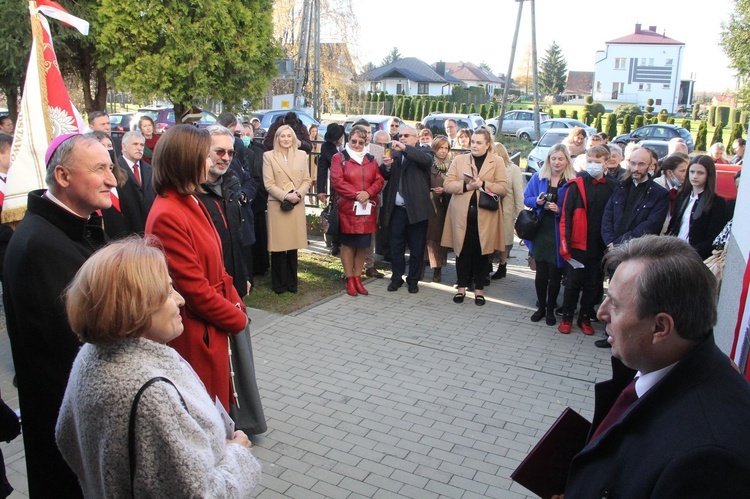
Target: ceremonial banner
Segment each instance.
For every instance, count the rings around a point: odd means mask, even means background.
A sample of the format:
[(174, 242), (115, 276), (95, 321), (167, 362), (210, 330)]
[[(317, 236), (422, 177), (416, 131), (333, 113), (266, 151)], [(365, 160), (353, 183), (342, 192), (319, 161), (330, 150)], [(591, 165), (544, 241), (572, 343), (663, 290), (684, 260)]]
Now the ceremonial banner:
[(49, 0), (31, 0), (29, 5), (33, 38), (18, 120), (16, 126), (11, 152), (11, 164), (8, 176), (2, 214), (2, 222), (13, 222), (21, 219), (25, 211), (28, 193), (33, 190), (46, 187), (45, 180), (46, 167), (44, 160), (46, 150), (51, 140), (58, 135), (69, 133), (81, 133), (87, 130), (83, 118), (71, 102), (58, 65), (46, 16), (61, 20), (67, 25), (74, 27), (84, 35), (88, 34), (89, 23), (71, 15), (56, 2)]
[(742, 373), (750, 380), (750, 364), (749, 360), (750, 348), (750, 264), (746, 266), (743, 278), (740, 296), (740, 305), (734, 335), (734, 339), (730, 356), (737, 365)]

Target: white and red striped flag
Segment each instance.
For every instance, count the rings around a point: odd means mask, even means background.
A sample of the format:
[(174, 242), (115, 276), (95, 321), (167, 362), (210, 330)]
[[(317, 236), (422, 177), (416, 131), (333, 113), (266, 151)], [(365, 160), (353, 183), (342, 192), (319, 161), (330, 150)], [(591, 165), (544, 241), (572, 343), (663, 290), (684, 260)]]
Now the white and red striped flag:
[(11, 165), (8, 175), (2, 211), (2, 222), (13, 222), (23, 218), (29, 191), (46, 187), (45, 180), (46, 166), (44, 161), (46, 149), (53, 138), (65, 133), (82, 133), (87, 129), (82, 117), (71, 101), (59, 69), (46, 16), (57, 19), (87, 35), (89, 23), (68, 13), (60, 4), (51, 0), (30, 0), (29, 4), (33, 38), (18, 120), (16, 125), (11, 154)]

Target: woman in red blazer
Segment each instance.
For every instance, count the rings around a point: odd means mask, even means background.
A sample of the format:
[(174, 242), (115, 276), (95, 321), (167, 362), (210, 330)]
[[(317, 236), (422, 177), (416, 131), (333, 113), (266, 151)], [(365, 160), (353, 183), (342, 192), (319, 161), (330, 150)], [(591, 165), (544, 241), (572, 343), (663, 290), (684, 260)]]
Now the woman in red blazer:
[(232, 277), (226, 273), (222, 258), (221, 242), (208, 212), (196, 196), (211, 164), (208, 157), (211, 143), (209, 132), (189, 125), (178, 125), (168, 130), (161, 138), (154, 153), (153, 164), (153, 184), (157, 197), (150, 211), (146, 225), (146, 233), (157, 236), (163, 246), (174, 288), (186, 299), (181, 311), (185, 332), (170, 343), (191, 365), (205, 385), (212, 399), (218, 397), (228, 412), (231, 395), (229, 347), (228, 335), (238, 333), (244, 329), (248, 321), (243, 303), (233, 285)]

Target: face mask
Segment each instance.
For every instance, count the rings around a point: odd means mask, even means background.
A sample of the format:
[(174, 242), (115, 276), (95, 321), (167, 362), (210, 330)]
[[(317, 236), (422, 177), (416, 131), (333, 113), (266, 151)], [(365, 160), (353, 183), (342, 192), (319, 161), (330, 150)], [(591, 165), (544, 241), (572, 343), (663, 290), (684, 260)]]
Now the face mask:
[(242, 141), (245, 147), (249, 147), (251, 142), (251, 138), (248, 136), (244, 136), (243, 138), (242, 136)]
[(592, 177), (597, 178), (595, 177), (599, 177), (602, 174), (603, 170), (603, 165), (599, 163), (587, 163), (586, 168), (587, 173)]

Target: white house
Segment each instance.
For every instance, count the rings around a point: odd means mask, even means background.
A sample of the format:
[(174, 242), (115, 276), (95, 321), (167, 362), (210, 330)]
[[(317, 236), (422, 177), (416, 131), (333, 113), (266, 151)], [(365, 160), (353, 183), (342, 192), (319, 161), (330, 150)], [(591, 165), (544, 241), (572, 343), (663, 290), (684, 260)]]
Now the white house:
[(605, 50), (596, 52), (594, 95), (595, 101), (603, 104), (610, 110), (621, 104), (636, 104), (645, 108), (648, 99), (653, 99), (655, 111), (665, 109), (672, 114), (681, 106), (689, 106), (692, 101), (693, 81), (681, 81), (681, 72), (683, 63), (685, 44), (658, 33), (656, 26), (650, 26), (647, 30), (642, 28), (641, 24), (636, 24), (634, 33), (606, 42)]
[(463, 87), (484, 87), (489, 95), (493, 95), (494, 90), (504, 88), (505, 78), (496, 76), (490, 72), (470, 62), (438, 62), (432, 65), (433, 69), (441, 76), (449, 75), (461, 81)]
[(407, 57), (390, 64), (366, 72), (355, 79), (361, 90), (376, 92), (384, 91), (393, 95), (406, 95), (410, 96), (427, 95), (433, 96), (446, 95), (451, 96), (453, 85), (463, 85), (462, 81), (448, 74), (440, 75), (428, 64), (414, 57)]

